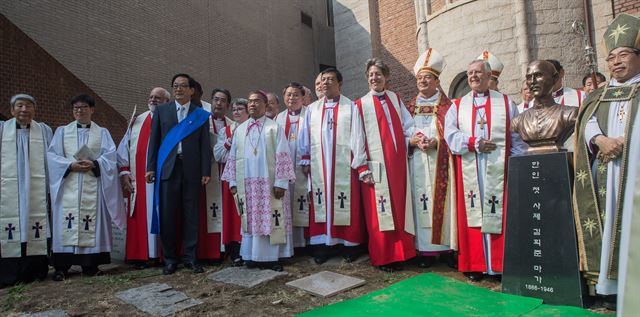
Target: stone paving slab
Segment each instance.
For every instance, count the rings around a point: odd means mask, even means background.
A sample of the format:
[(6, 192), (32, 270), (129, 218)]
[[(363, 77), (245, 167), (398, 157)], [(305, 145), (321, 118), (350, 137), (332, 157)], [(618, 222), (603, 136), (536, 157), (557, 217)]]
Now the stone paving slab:
[(54, 310), (49, 310), (41, 312), (25, 314), (19, 315), (19, 317), (69, 317), (69, 316), (64, 310), (58, 309), (52, 309)]
[(218, 282), (235, 285), (247, 288), (252, 288), (272, 280), (278, 277), (288, 275), (286, 272), (278, 272), (267, 269), (262, 270), (260, 269), (249, 269), (245, 267), (229, 267), (213, 273), (208, 276), (208, 279)]
[(187, 295), (174, 289), (167, 284), (162, 283), (152, 283), (140, 287), (134, 288), (117, 293), (115, 296), (124, 302), (132, 305), (142, 311), (155, 316), (167, 316), (186, 309), (203, 303), (202, 301), (188, 297)]
[(322, 297), (329, 297), (339, 293), (365, 284), (365, 280), (329, 271), (324, 271), (299, 279), (286, 283), (286, 285), (306, 291), (314, 295)]

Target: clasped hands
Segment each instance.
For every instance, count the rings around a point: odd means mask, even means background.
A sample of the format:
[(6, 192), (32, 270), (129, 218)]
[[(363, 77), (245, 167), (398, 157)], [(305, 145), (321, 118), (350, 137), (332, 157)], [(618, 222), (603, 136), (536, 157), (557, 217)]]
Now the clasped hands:
[(73, 172), (78, 172), (85, 173), (90, 171), (94, 168), (95, 168), (94, 162), (90, 160), (79, 160), (72, 163), (71, 162), (70, 170)]
[(410, 145), (416, 147), (421, 150), (421, 151), (426, 152), (429, 150), (434, 149), (437, 147), (438, 141), (436, 138), (432, 138), (428, 137), (421, 133), (416, 133), (415, 135), (411, 137), (409, 141)]
[(624, 137), (622, 136), (615, 138), (610, 138), (603, 135), (599, 135), (594, 138), (594, 144), (598, 147), (599, 151), (596, 157), (603, 163), (607, 163), (617, 158), (622, 154), (624, 147)]

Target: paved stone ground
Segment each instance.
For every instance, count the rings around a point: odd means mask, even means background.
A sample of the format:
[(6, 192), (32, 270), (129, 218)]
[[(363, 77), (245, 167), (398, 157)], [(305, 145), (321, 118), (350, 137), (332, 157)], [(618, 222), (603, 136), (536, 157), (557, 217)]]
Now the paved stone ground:
[(175, 290), (167, 284), (163, 283), (151, 283), (143, 286), (126, 290), (115, 294), (115, 296), (124, 302), (130, 304), (143, 311), (154, 316), (168, 316), (191, 307), (204, 303), (202, 301), (195, 299), (189, 297), (182, 292)]
[(247, 288), (252, 288), (281, 276), (285, 276), (289, 274), (285, 272), (278, 272), (271, 270), (249, 269), (245, 267), (229, 267), (208, 275), (208, 279), (218, 282), (235, 285)]

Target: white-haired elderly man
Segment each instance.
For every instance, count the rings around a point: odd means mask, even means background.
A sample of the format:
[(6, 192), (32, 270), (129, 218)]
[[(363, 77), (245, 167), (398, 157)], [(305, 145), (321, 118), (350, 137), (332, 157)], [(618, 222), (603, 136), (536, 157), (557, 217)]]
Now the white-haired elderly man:
[(503, 233), (506, 208), (504, 204), (506, 196), (506, 163), (509, 156), (526, 152), (527, 146), (516, 132), (509, 132), (509, 123), (518, 113), (517, 106), (508, 96), (489, 88), (490, 77), (492, 73), (490, 64), (486, 60), (476, 59), (469, 64), (467, 70), (468, 82), (471, 90), (467, 95), (455, 100), (445, 116), (444, 137), (452, 153), (457, 196), (458, 244), (459, 249), (458, 268), (474, 281), (480, 280), (485, 274), (494, 275), (501, 274), (502, 270), (504, 246), (504, 237)]
[(47, 248), (47, 239), (51, 237), (48, 210), (48, 182), (46, 170), (46, 150), (52, 138), (52, 130), (45, 124), (34, 121), (36, 110), (36, 101), (31, 95), (19, 94), (12, 97), (10, 101), (12, 118), (0, 124), (0, 200), (0, 286), (31, 282), (36, 279), (41, 280), (47, 276), (48, 269)]

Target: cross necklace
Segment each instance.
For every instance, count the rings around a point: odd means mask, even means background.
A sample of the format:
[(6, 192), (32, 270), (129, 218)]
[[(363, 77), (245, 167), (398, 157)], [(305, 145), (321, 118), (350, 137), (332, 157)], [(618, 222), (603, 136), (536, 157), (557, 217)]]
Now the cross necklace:
[[(473, 104), (475, 113), (480, 117), (480, 121), (476, 122), (476, 124), (480, 126), (480, 129), (484, 131), (484, 125), (488, 123), (486, 120), (486, 114), (484, 111), (481, 115), (480, 112), (478, 111), (480, 107), (481, 108), (485, 107), (483, 106), (477, 106), (475, 98), (475, 95), (473, 98)], [(487, 98), (489, 98), (488, 95)]]
[(260, 143), (262, 130), (262, 126), (261, 124), (258, 128), (257, 142), (254, 146), (252, 136), (250, 134), (249, 137), (250, 144), (253, 150), (253, 155), (256, 156), (257, 154), (257, 150)]

